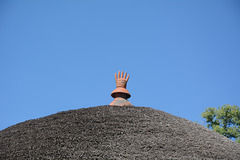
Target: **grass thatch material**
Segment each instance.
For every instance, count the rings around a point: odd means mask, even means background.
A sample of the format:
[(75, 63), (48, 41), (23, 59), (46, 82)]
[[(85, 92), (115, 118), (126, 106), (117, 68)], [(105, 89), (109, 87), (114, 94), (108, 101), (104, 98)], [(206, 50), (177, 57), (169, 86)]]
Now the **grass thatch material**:
[(20, 123), (4, 130), (0, 131), (0, 159), (55, 159), (171, 159), (204, 159), (240, 159), (240, 144), (234, 142), (223, 136), (200, 125), (179, 117), (154, 109), (143, 107), (98, 106), (100, 107), (95, 107), (62, 112), (45, 117)]

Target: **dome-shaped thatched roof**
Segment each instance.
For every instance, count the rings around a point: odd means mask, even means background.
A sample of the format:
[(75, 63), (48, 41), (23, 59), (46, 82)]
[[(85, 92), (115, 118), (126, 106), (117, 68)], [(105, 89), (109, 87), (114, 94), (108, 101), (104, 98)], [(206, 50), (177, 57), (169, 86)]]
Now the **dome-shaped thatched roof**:
[(187, 120), (155, 109), (143, 107), (99, 106), (95, 107), (68, 111), (62, 112), (45, 117), (20, 123), (0, 131), (0, 159), (10, 159), (14, 158), (29, 159), (97, 159), (167, 159), (173, 158), (182, 159), (240, 159), (240, 144), (232, 141), (225, 137), (202, 126)]

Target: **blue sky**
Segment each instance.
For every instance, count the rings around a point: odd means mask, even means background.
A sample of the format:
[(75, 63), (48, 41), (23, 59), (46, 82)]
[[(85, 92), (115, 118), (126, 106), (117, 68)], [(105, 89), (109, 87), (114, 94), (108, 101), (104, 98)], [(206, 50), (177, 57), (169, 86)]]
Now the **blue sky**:
[(240, 105), (240, 2), (236, 0), (154, 0), (87, 0), (83, 1), (77, 0), (24, 0), (20, 1), (14, 0), (0, 0), (0, 71), (1, 75), (0, 82), (0, 130), (20, 122), (45, 116), (63, 111), (109, 104), (113, 99), (110, 95), (115, 88), (114, 73), (121, 70), (129, 72), (130, 76), (127, 88), (132, 96), (129, 100), (133, 105), (150, 107), (160, 110), (194, 121), (204, 123), (200, 115), (208, 106), (217, 107), (225, 104)]

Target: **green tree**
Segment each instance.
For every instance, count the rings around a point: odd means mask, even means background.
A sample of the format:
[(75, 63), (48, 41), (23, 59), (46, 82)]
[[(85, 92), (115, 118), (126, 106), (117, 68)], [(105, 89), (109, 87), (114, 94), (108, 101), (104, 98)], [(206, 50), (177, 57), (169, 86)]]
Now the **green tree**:
[(240, 142), (240, 109), (238, 106), (232, 105), (234, 106), (228, 105), (224, 105), (222, 106), (217, 108), (211, 107), (207, 108), (201, 115), (206, 121), (208, 129), (209, 128), (231, 139), (235, 139), (239, 144)]

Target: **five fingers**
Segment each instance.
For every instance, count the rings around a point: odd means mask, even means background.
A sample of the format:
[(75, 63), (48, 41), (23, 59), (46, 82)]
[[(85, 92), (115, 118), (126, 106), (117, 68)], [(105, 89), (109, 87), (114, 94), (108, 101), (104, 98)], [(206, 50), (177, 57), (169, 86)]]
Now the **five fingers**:
[[(122, 78), (126, 79), (127, 82), (129, 78), (129, 75), (127, 76), (127, 72), (125, 72), (124, 78), (123, 76), (124, 72), (122, 71), (121, 73), (119, 70), (118, 74), (118, 76), (116, 72), (115, 75), (115, 80), (120, 79), (118, 78)], [(127, 77), (127, 79), (125, 78)]]

